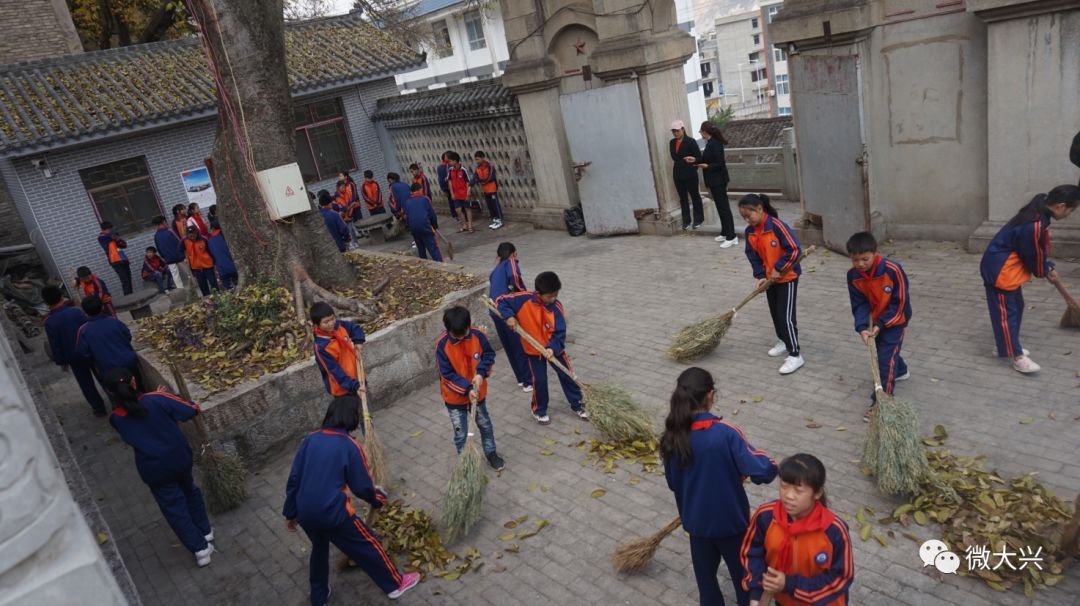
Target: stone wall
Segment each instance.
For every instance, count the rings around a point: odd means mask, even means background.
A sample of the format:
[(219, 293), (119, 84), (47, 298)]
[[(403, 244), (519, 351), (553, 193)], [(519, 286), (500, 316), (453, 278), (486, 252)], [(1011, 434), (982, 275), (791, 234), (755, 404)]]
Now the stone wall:
[[(202, 421), (210, 440), (241, 454), (250, 468), (256, 468), (279, 454), (281, 447), (319, 427), (330, 399), (314, 361), (310, 359), (280, 372), (265, 376), (224, 393), (209, 396), (196, 385), (188, 383), (192, 398), (203, 408)], [(486, 326), (493, 335), (494, 329), (478, 296), (486, 292), (486, 283), (447, 295), (440, 308), (422, 315), (398, 321), (369, 335), (365, 347), (364, 359), (369, 378), (369, 402), (374, 409), (385, 408), (403, 396), (419, 388), (428, 386), (438, 378), (433, 344), (443, 330), (442, 315), (444, 308), (459, 303), (468, 307), (476, 325)], [(148, 384), (166, 384), (175, 389), (175, 383), (167, 367), (153, 350), (141, 348), (138, 352), (141, 359), (144, 376)], [(460, 266), (430, 263), (431, 268), (459, 272)], [(493, 346), (497, 346), (498, 340), (493, 338)]]
[(6, 0), (0, 4), (0, 31), (4, 32), (0, 39), (0, 65), (82, 52), (82, 47), (71, 18), (65, 0)]

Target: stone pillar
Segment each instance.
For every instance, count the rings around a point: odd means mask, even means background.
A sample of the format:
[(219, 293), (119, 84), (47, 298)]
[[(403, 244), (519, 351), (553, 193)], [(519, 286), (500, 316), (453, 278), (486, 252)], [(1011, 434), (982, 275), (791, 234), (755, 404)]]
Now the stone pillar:
[(120, 605), (126, 602), (64, 480), (19, 370), (8, 338), (0, 326), (0, 589), (0, 604), (56, 604), (79, 603), (102, 605)]
[(530, 158), (537, 187), (537, 204), (533, 211), (533, 221), (537, 226), (554, 229), (564, 228), (563, 210), (580, 203), (571, 165), (571, 155), (565, 131), (559, 100), (559, 88), (555, 86), (518, 94), (518, 101), (529, 147)]
[[(1067, 157), (1072, 137), (1080, 130), (1080, 68), (1080, 10), (1066, 10), (1061, 3), (1048, 0), (1025, 2), (1018, 0), (969, 0), (966, 8), (987, 23), (988, 117), (988, 218), (970, 238), (969, 248), (981, 251), (1002, 225), (1036, 194), (1045, 192), (1057, 185), (1077, 183), (1080, 176)], [(1055, 224), (1053, 238), (1056, 255), (1080, 256), (1080, 218), (1072, 217), (1063, 223)]]

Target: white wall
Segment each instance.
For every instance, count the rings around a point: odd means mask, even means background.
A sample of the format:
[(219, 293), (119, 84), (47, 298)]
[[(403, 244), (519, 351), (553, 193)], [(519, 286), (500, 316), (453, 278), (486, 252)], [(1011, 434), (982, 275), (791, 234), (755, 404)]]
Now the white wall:
[(474, 51), (470, 47), (464, 20), (466, 3), (461, 3), (422, 17), (429, 25), (442, 20), (446, 21), (450, 36), (453, 54), (445, 57), (438, 57), (433, 49), (427, 49), (427, 65), (418, 69), (396, 75), (395, 80), (402, 92), (413, 92), (418, 86), (436, 88), (451, 84), (474, 81), (480, 75), (501, 75), (498, 64), (507, 62), (509, 56), (501, 11), (498, 2), (488, 2), (482, 10), (486, 47)]
[[(770, 110), (767, 96), (763, 106), (757, 102), (756, 91), (763, 88), (768, 89), (768, 80), (755, 82), (751, 81), (751, 71), (767, 67), (766, 52), (771, 52), (771, 45), (767, 50), (759, 9), (720, 19), (716, 21), (717, 61), (719, 65), (720, 78), (723, 83), (724, 95), (721, 99), (721, 107), (736, 107), (736, 116), (741, 118), (760, 117), (768, 117)], [(749, 53), (759, 52), (759, 63), (749, 66)], [(758, 28), (751, 27), (753, 18), (759, 18)], [(759, 43), (755, 45), (753, 41), (753, 34), (759, 34)]]

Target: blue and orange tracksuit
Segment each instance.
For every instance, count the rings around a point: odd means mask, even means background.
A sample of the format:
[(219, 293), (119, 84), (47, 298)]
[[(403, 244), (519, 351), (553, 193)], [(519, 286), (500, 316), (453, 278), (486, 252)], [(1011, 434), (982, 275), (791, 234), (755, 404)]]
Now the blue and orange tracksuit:
[(83, 294), (83, 299), (92, 296), (96, 296), (102, 301), (104, 312), (113, 317), (116, 317), (115, 309), (111, 302), (111, 296), (105, 282), (92, 273), (89, 277), (89, 281), (77, 280), (75, 287), (81, 289)]
[(1020, 342), (1019, 335), (1024, 308), (1022, 286), (1033, 277), (1044, 278), (1056, 267), (1051, 259), (1050, 227), (1051, 217), (1048, 213), (1041, 213), (1034, 221), (1013, 225), (1006, 225), (995, 235), (983, 255), (980, 265), (980, 272), (984, 283), (993, 330), (999, 356), (1013, 358), (1022, 355), (1023, 349)]
[[(776, 603), (782, 606), (845, 606), (848, 602), (848, 592), (854, 577), (854, 568), (847, 524), (837, 515), (827, 528), (797, 535), (792, 538), (793, 548), (791, 567), (785, 572), (786, 582), (784, 591), (773, 596)], [(759, 600), (763, 592), (762, 581), (768, 566), (778, 568), (780, 545), (784, 542), (785, 532), (775, 521), (775, 510), (779, 505), (777, 500), (760, 505), (752, 517), (740, 550), (741, 561), (744, 568), (743, 586), (750, 594), (751, 600)]]
[(402, 576), (392, 559), (353, 508), (348, 491), (377, 509), (386, 503), (386, 495), (374, 486), (361, 445), (343, 429), (323, 429), (306, 436), (296, 455), (287, 482), (283, 516), (289, 520), (297, 520), (312, 542), (309, 573), (311, 603), (315, 606), (325, 605), (329, 592), (329, 543), (334, 544), (365, 571), (382, 591), (389, 593), (399, 588)]
[(765, 291), (776, 335), (786, 345), (789, 356), (798, 356), (800, 352), (796, 312), (798, 278), (801, 273), (801, 267), (797, 260), (801, 253), (801, 247), (791, 228), (778, 218), (767, 215), (758, 226), (747, 226), (745, 233), (745, 253), (752, 267), (754, 277), (758, 279), (770, 279), (777, 276), (777, 281)]
[(161, 293), (165, 293), (172, 279), (168, 264), (160, 255), (153, 257), (144, 257), (144, 261), (141, 270), (141, 278), (145, 281), (152, 281), (156, 283)]
[(484, 378), (477, 396), (476, 418), (485, 455), (496, 451), (493, 426), (486, 407), (487, 379), (491, 374), (496, 354), (484, 333), (475, 327), (470, 327), (468, 335), (460, 339), (455, 338), (447, 332), (441, 333), (436, 342), (436, 358), (439, 370), (441, 394), (453, 423), (455, 448), (460, 453), (466, 441), (468, 427), (467, 418), (470, 406), (470, 396), (474, 390), (472, 380), (477, 374)]
[(868, 272), (862, 272), (853, 268), (848, 271), (847, 278), (849, 294), (856, 332), (860, 333), (876, 325), (880, 330), (875, 339), (880, 376), (885, 393), (892, 394), (896, 378), (908, 372), (907, 366), (900, 353), (907, 327), (912, 315), (907, 276), (901, 265), (877, 254)]
[(418, 174), (414, 175), (411, 184), (419, 184), (421, 187), (420, 192), (431, 200), (433, 193), (431, 187), (430, 181), (421, 170)]
[(100, 231), (98, 241), (106, 253), (109, 264), (117, 274), (121, 284), (123, 294), (127, 295), (133, 292), (130, 267), (129, 261), (124, 250), (127, 246), (126, 241), (115, 237), (111, 229)]
[(437, 241), (436, 231), (438, 227), (438, 220), (430, 199), (416, 191), (405, 202), (404, 209), (407, 225), (416, 243), (418, 255), (422, 259), (427, 259), (429, 254), (432, 259), (440, 262), (444, 260)]
[(94, 383), (92, 364), (78, 356), (76, 352), (77, 336), (80, 328), (87, 320), (83, 310), (62, 302), (50, 308), (44, 326), (50, 349), (52, 359), (57, 365), (70, 367), (83, 394), (93, 411), (100, 413), (106, 412), (104, 402)]
[[(573, 372), (565, 348), (566, 325), (563, 307), (558, 300), (549, 306), (543, 303), (535, 291), (523, 291), (504, 295), (497, 300), (498, 308), (503, 319), (515, 318), (523, 330), (553, 352), (555, 357), (569, 370)], [(532, 402), (533, 415), (546, 416), (549, 398), (547, 378), (547, 361), (543, 353), (522, 339), (520, 343), (529, 364), (531, 383), (534, 387)], [(582, 391), (573, 378), (555, 370), (568, 403), (575, 412), (582, 410)]]
[(360, 386), (357, 371), (358, 356), (354, 344), (364, 344), (366, 337), (361, 327), (351, 322), (339, 320), (332, 333), (327, 333), (316, 327), (314, 331), (314, 342), (313, 349), (315, 358), (323, 378), (324, 385), (328, 393), (334, 397), (357, 394)]
[(212, 229), (210, 237), (207, 242), (208, 249), (214, 263), (214, 265), (221, 279), (222, 287), (230, 291), (236, 284), (238, 279), (238, 272), (233, 258), (227, 242), (220, 229)]
[(207, 241), (200, 235), (196, 235), (194, 239), (188, 238), (184, 241), (189, 267), (198, 284), (203, 296), (209, 296), (212, 290), (218, 290), (219, 286), (216, 277), (213, 258), (209, 252)]
[(175, 215), (170, 228), (182, 242), (186, 238), (187, 227), (187, 220), (186, 216), (179, 215)]
[(136, 417), (123, 408), (115, 408), (109, 420), (125, 443), (133, 448), (136, 466), (141, 479), (149, 486), (163, 515), (184, 546), (193, 553), (207, 549), (206, 537), (212, 530), (200, 489), (194, 483), (192, 474), (193, 453), (178, 424), (191, 419), (202, 411), (197, 405), (160, 390), (140, 395), (138, 400), (147, 413), (144, 417)]
[(185, 260), (185, 250), (181, 239), (172, 230), (163, 225), (157, 228), (154, 237), (155, 247), (158, 253), (166, 262), (171, 264), (180, 263)]
[(472, 183), (480, 185), (483, 194), (490, 214), (493, 219), (502, 220), (502, 212), (500, 203), (498, 199), (498, 186), (495, 167), (488, 160), (481, 160), (475, 167)]
[(75, 353), (78, 358), (92, 363), (98, 377), (105, 377), (112, 369), (120, 367), (131, 370), (136, 377), (140, 377), (137, 356), (131, 344), (131, 333), (127, 326), (117, 319), (104, 313), (89, 317), (76, 333)]
[(741, 430), (710, 413), (702, 412), (693, 415), (689, 437), (693, 457), (684, 468), (675, 460), (665, 460), (665, 474), (669, 488), (673, 491), (683, 527), (690, 536), (692, 560), (702, 606), (722, 603), (723, 599), (717, 579), (717, 572), (721, 559), (725, 561), (734, 584), (739, 604), (749, 601), (739, 583), (744, 572), (739, 560), (739, 549), (748, 525), (750, 506), (743, 484), (748, 477), (756, 484), (771, 483), (777, 474), (776, 462), (765, 453), (752, 447)]
[(338, 212), (336, 212), (328, 206), (324, 206), (319, 209), (327, 229), (339, 251), (343, 253), (347, 250), (347, 246), (351, 239), (351, 235), (347, 226)]
[[(521, 339), (493, 312), (489, 311), (498, 335), (517, 381), (519, 385), (526, 386), (532, 385), (532, 381), (528, 363), (521, 345)], [(512, 256), (499, 262), (489, 276), (489, 297), (495, 302), (504, 295), (527, 290), (517, 260)]]
[(373, 215), (385, 213), (380, 186), (376, 181), (365, 179), (360, 187), (360, 196), (368, 210), (370, 215)]
[(449, 180), (450, 162), (441, 162), (437, 167), (437, 179), (440, 190), (447, 196), (451, 216), (456, 220), (459, 218), (457, 214), (456, 206), (450, 190)]
[[(413, 194), (409, 186), (403, 182), (398, 181), (390, 184), (388, 201), (391, 203), (391, 211), (395, 216), (400, 217), (405, 208), (405, 204)], [(417, 192), (423, 195), (427, 196), (421, 192)]]

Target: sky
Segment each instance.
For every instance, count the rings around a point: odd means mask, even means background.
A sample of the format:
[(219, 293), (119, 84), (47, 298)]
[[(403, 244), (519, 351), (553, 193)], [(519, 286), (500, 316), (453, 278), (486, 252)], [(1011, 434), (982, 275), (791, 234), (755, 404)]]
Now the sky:
[(333, 15), (345, 14), (351, 9), (353, 2), (352, 0), (332, 0), (333, 9), (330, 14)]

